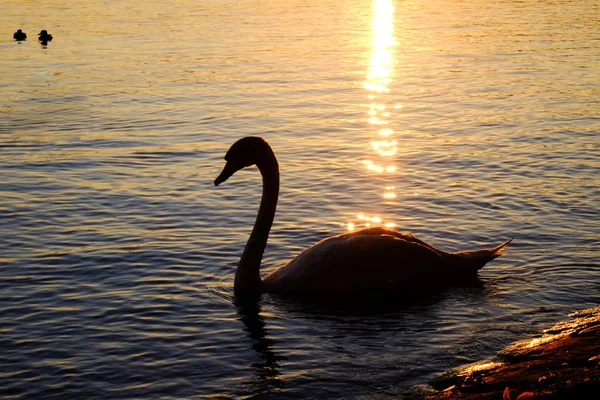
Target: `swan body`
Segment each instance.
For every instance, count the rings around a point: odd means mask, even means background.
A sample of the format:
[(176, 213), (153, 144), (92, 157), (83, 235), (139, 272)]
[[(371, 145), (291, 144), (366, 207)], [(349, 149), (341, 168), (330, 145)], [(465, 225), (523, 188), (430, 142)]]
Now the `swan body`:
[(275, 213), (279, 190), (279, 168), (276, 156), (267, 142), (260, 137), (245, 137), (233, 144), (225, 156), (226, 165), (214, 183), (219, 185), (240, 169), (254, 165), (258, 167), (263, 179), (263, 193), (256, 222), (236, 270), (234, 289), (237, 295), (258, 295), (263, 292), (268, 292), (295, 295), (334, 296), (344, 294), (379, 293), (386, 291), (412, 291), (422, 288), (434, 288), (476, 276), (478, 270), (491, 260), (499, 256), (512, 239), (490, 249), (449, 253), (439, 250), (407, 233), (401, 233), (380, 227), (364, 229), (327, 238), (306, 249), (287, 264), (271, 273), (261, 280), (260, 275), (260, 265)]

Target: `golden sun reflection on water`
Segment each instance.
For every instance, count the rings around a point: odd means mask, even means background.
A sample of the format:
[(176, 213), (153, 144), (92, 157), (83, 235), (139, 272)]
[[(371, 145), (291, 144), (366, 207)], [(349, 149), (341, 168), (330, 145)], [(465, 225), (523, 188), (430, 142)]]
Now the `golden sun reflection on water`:
[[(367, 170), (374, 172), (383, 185), (383, 198), (385, 202), (393, 202), (396, 198), (395, 187), (389, 183), (398, 167), (394, 164), (394, 157), (398, 151), (398, 141), (394, 140), (395, 132), (390, 126), (389, 118), (394, 110), (402, 108), (399, 104), (388, 104), (393, 99), (390, 95), (390, 86), (394, 63), (394, 48), (397, 43), (394, 37), (394, 8), (392, 0), (374, 0), (372, 4), (373, 13), (372, 24), (372, 49), (367, 76), (363, 86), (367, 91), (370, 102), (367, 112), (367, 122), (373, 129), (373, 133), (377, 138), (369, 143), (373, 153), (371, 157), (362, 161)], [(383, 226), (392, 229), (396, 225), (391, 222), (384, 222), (380, 216), (368, 216), (363, 213), (356, 215), (356, 220), (345, 224), (349, 231), (364, 227)]]

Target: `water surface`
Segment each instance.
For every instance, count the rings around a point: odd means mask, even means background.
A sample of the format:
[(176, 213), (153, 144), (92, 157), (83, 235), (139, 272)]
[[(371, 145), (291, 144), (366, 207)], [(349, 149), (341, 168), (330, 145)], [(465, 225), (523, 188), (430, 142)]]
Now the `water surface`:
[[(0, 395), (4, 398), (177, 398), (266, 396), (276, 398), (354, 398), (403, 394), (447, 369), (490, 356), (514, 340), (530, 337), (576, 310), (597, 306), (600, 301), (599, 143), (600, 109), (599, 5), (593, 1), (360, 1), (228, 0), (119, 2), (92, 0), (35, 2), (10, 0), (2, 4), (0, 52), (0, 284)], [(282, 179), (279, 207), (263, 264), (265, 274), (319, 239), (370, 224), (392, 226), (450, 251), (494, 245), (515, 237), (505, 255), (483, 268), (478, 284), (446, 290), (417, 303), (323, 308), (266, 295), (256, 307), (236, 307), (232, 300), (234, 270), (254, 220), (260, 196), (260, 178), (256, 169), (241, 172), (221, 187), (212, 186), (229, 144), (247, 135), (262, 135), (272, 144), (280, 160)], [(56, 38), (45, 47), (35, 40), (40, 29), (47, 29)], [(30, 37), (23, 43), (12, 41), (12, 33), (21, 27)]]

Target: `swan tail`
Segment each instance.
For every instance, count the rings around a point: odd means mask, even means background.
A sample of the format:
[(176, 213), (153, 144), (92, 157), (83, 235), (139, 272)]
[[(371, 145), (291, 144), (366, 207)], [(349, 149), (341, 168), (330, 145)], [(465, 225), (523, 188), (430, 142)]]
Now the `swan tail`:
[(494, 248), (472, 251), (466, 251), (449, 254), (450, 258), (449, 262), (451, 266), (455, 268), (457, 272), (459, 271), (471, 273), (475, 273), (492, 260), (500, 256), (505, 248), (506, 248), (513, 239), (512, 238)]

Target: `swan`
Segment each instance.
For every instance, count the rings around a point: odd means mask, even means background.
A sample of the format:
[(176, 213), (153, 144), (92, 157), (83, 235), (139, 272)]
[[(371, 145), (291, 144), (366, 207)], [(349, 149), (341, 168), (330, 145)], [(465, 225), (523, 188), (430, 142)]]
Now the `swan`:
[(241, 169), (256, 165), (262, 175), (263, 191), (256, 221), (240, 260), (235, 274), (234, 291), (237, 296), (258, 296), (263, 292), (303, 296), (332, 296), (392, 292), (399, 293), (444, 286), (450, 283), (474, 277), (486, 263), (499, 256), (512, 239), (492, 248), (475, 251), (449, 253), (439, 250), (407, 233), (402, 233), (380, 227), (368, 228), (327, 238), (304, 250), (287, 264), (274, 271), (261, 280), (260, 265), (275, 214), (279, 191), (279, 164), (272, 148), (262, 137), (245, 137), (235, 142), (225, 154), (226, 165), (214, 182), (216, 187)]

